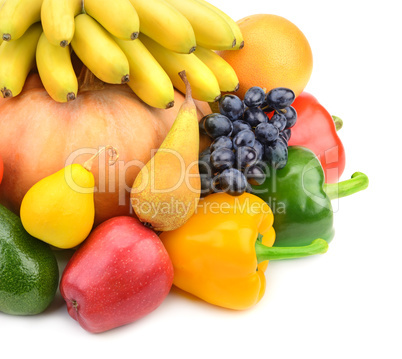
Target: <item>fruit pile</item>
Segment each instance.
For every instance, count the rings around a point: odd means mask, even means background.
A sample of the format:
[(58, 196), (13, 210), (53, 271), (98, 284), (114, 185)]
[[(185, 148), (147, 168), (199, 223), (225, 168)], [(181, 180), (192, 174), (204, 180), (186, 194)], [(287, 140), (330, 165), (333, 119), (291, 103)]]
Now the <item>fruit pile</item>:
[[(211, 304), (235, 310), (245, 310), (257, 304), (265, 294), (265, 273), (269, 260), (291, 259), (326, 253), (334, 234), (331, 200), (353, 194), (368, 187), (368, 176), (358, 171), (347, 180), (338, 182), (344, 168), (344, 150), (337, 134), (341, 121), (327, 112), (314, 97), (303, 92), (312, 70), (311, 50), (305, 37), (295, 25), (281, 17), (261, 14), (248, 17), (236, 23), (220, 10), (203, 0), (69, 0), (0, 0), (0, 87), (4, 97), (0, 99), (0, 302), (0, 311), (12, 315), (32, 315), (44, 312), (52, 302), (58, 289), (65, 301), (68, 312), (87, 332), (100, 333), (132, 322), (159, 308), (173, 285)], [(57, 256), (66, 248), (73, 252), (59, 280)], [(213, 105), (219, 105), (215, 114), (210, 110)]]
[(200, 131), (210, 137), (214, 142), (199, 155), (199, 169), (201, 176), (201, 192), (202, 196), (221, 191), (235, 196), (240, 195), (246, 191), (249, 183), (255, 185), (262, 184), (266, 178), (264, 171), (266, 164), (275, 169), (281, 169), (285, 167), (288, 157), (288, 144), (291, 134), (291, 128), (296, 124), (297, 114), (295, 110), (291, 105), (296, 97), (291, 89), (283, 88), (276, 88), (271, 90), (266, 94), (263, 88), (253, 86), (246, 92), (243, 100), (232, 94), (225, 94), (219, 101), (219, 113), (213, 113), (202, 118), (200, 122)]
[(58, 102), (67, 102), (75, 99), (79, 90), (76, 60), (81, 61), (94, 75), (105, 83), (116, 84), (127, 83), (134, 93), (146, 103), (157, 108), (168, 108), (174, 106), (174, 88), (185, 91), (178, 74), (183, 69), (188, 72), (194, 98), (211, 102), (218, 99), (222, 91), (234, 91), (240, 86), (236, 74), (229, 64), (212, 50), (240, 49), (243, 45), (242, 34), (237, 24), (227, 15), (204, 0), (151, 0), (118, 0), (114, 1), (82, 0), (61, 1), (57, 0), (5, 0), (0, 9), (0, 33), (2, 43), (0, 47), (0, 88), (4, 97), (17, 96), (22, 90), (26, 77), (35, 64), (45, 88), (51, 97)]

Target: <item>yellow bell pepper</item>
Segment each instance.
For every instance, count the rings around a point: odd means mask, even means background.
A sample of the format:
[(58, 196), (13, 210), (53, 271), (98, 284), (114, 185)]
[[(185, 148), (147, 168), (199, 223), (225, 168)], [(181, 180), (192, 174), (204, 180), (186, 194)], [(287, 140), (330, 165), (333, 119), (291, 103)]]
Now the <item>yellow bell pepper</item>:
[(214, 305), (237, 310), (242, 310), (252, 307), (264, 296), (266, 284), (264, 272), (268, 264), (268, 259), (280, 259), (293, 258), (325, 252), (329, 246), (325, 240), (317, 239), (307, 246), (301, 247), (277, 247), (271, 248), (275, 240), (275, 232), (272, 226), (274, 219), (273, 214), (266, 202), (251, 194), (245, 193), (240, 196), (236, 197), (223, 193), (215, 193), (201, 200), (195, 214), (182, 226), (175, 230), (161, 233), (160, 237), (171, 258), (174, 268), (174, 285)]

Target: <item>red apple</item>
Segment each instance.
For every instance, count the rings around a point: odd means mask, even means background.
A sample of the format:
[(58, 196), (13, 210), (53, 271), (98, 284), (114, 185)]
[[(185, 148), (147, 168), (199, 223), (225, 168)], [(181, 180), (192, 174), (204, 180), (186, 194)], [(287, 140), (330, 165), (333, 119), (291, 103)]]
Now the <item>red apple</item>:
[(126, 216), (119, 216), (110, 219), (97, 226), (74, 254), (68, 263), (62, 275), (60, 286), (60, 291), (67, 304), (68, 313), (86, 330), (93, 333), (100, 333), (132, 322), (148, 314), (158, 307), (169, 293), (173, 280), (173, 267), (168, 254), (158, 236), (150, 229), (146, 227), (137, 219)]

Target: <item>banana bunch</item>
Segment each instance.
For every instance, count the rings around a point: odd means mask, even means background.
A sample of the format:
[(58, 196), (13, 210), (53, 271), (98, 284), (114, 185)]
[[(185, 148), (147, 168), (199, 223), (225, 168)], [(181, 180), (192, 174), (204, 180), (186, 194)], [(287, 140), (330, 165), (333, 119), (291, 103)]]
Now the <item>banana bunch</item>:
[(238, 26), (228, 15), (204, 0), (0, 0), (0, 87), (3, 97), (17, 96), (21, 92), (29, 72), (36, 68), (47, 92), (56, 102), (66, 102), (76, 99), (79, 87), (71, 56), (73, 52), (92, 73), (103, 82), (113, 84), (127, 84), (140, 99), (152, 107), (167, 108), (174, 106), (174, 88), (186, 92), (178, 73), (185, 69), (195, 99), (211, 102), (218, 100), (222, 92), (230, 92), (238, 90), (238, 79), (230, 65), (217, 54), (215, 50), (240, 50), (244, 45), (242, 35)]

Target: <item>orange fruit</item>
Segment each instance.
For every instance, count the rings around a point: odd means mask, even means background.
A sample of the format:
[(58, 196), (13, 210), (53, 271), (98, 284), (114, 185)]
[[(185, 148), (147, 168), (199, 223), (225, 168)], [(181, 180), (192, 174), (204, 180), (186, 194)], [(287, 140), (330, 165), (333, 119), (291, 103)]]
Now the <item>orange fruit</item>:
[(244, 41), (244, 47), (240, 50), (227, 50), (218, 52), (234, 69), (238, 77), (240, 85), (237, 95), (242, 99), (247, 89), (253, 86), (260, 86), (268, 91), (276, 87), (286, 87), (292, 89), (297, 97), (303, 91), (309, 80), (312, 72), (313, 60), (311, 48), (305, 36), (297, 26), (288, 20), (280, 16), (267, 14), (257, 14), (243, 18), (237, 22), (243, 35)]

